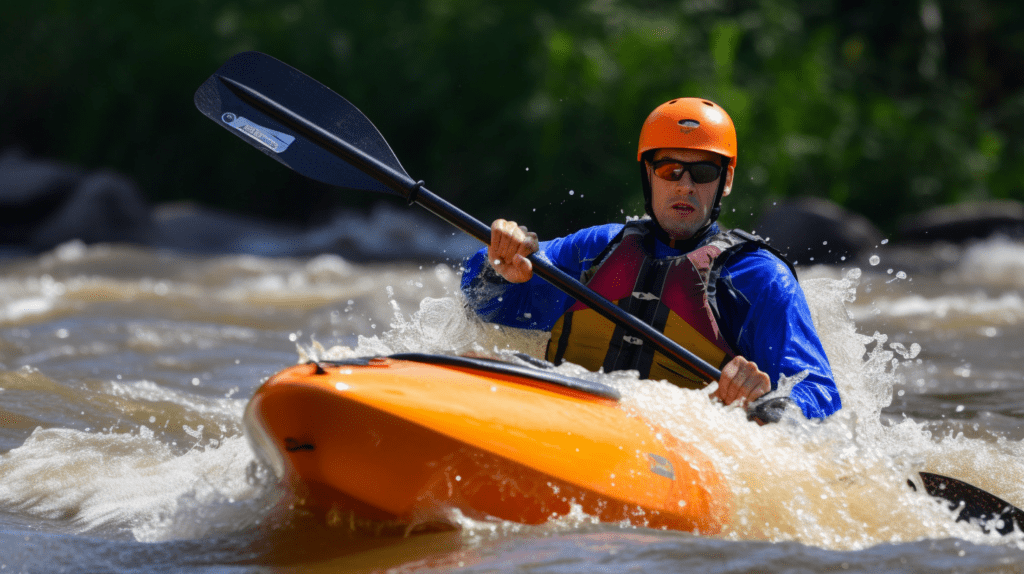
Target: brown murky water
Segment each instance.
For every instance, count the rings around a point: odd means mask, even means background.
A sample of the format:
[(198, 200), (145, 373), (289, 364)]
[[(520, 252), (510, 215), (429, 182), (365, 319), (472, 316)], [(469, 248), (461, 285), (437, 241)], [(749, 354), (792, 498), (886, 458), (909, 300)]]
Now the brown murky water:
[(362, 571), (432, 572), (833, 571), (888, 572), (953, 571), (1018, 572), (1024, 570), (1023, 537), (987, 537), (904, 484), (917, 469), (955, 476), (1024, 506), (1024, 350), (1024, 245), (994, 240), (966, 249), (879, 250), (879, 264), (802, 270), (802, 279), (844, 396), (845, 410), (824, 424), (754, 426), (737, 410), (712, 405), (703, 394), (620, 374), (600, 378), (622, 390), (626, 401), (685, 440), (702, 445), (724, 475), (735, 500), (729, 527), (718, 537), (705, 537), (601, 523), (579, 513), (542, 526), (479, 522), (453, 515), (458, 531), (409, 537), (349, 532), (321, 525), (273, 506), (279, 492), (248, 446), (240, 423), (245, 401), (263, 379), (307, 354), (384, 353), (411, 350), (502, 354), (510, 348), (534, 353), (540, 339), (490, 328), (466, 317), (459, 300), (457, 263), (358, 265), (330, 255), (300, 260), (246, 256), (197, 257), (118, 246), (67, 245), (39, 257), (0, 261), (0, 572), (137, 572)]

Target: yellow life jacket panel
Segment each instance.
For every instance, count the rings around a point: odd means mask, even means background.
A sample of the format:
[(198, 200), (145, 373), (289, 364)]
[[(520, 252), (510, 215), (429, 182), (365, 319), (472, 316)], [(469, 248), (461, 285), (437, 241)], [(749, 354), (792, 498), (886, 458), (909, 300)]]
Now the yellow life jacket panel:
[[(580, 279), (584, 284), (650, 325), (712, 365), (721, 368), (737, 354), (721, 334), (716, 320), (715, 285), (723, 265), (730, 255), (750, 242), (767, 247), (760, 238), (738, 230), (720, 232), (692, 251), (678, 256), (659, 259), (653, 257), (653, 233), (645, 222), (629, 222)], [(547, 360), (557, 364), (567, 360), (594, 371), (637, 370), (642, 378), (663, 379), (686, 388), (702, 388), (709, 381), (657, 351), (632, 332), (605, 318), (581, 302), (576, 302), (553, 326), (547, 350)]]

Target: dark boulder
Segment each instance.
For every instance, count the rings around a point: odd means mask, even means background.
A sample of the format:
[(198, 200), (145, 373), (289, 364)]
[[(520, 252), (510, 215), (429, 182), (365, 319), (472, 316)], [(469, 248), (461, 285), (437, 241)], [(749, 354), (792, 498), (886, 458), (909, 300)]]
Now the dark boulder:
[(7, 150), (0, 157), (0, 244), (11, 245), (27, 245), (38, 226), (55, 213), (67, 198), (71, 195), (83, 176), (83, 171), (60, 163), (49, 161), (32, 161), (16, 150)]
[(153, 247), (203, 254), (251, 254), (265, 256), (295, 256), (307, 254), (300, 229), (287, 225), (252, 216), (235, 213), (190, 202), (175, 202), (157, 205), (154, 211), (155, 233)]
[(851, 262), (860, 254), (879, 245), (885, 236), (865, 217), (850, 211), (830, 201), (818, 198), (799, 198), (781, 202), (758, 220), (753, 231), (768, 240), (771, 245), (785, 254), (793, 263), (802, 265), (823, 264), (841, 264)]
[(937, 207), (902, 219), (897, 229), (897, 235), (900, 240), (914, 242), (926, 242), (943, 241), (953, 243), (959, 243), (972, 239), (978, 239), (998, 234), (1014, 237), (1024, 237), (1024, 206), (1021, 202), (1009, 200), (994, 200), (992, 201), (969, 202), (953, 205)]
[(8, 150), (0, 158), (0, 245), (19, 246), (37, 252), (45, 251), (69, 240), (78, 239), (88, 243), (115, 242), (146, 244), (151, 237), (152, 222), (148, 205), (134, 183), (123, 175), (108, 171), (90, 172), (58, 162), (32, 159), (15, 150)]

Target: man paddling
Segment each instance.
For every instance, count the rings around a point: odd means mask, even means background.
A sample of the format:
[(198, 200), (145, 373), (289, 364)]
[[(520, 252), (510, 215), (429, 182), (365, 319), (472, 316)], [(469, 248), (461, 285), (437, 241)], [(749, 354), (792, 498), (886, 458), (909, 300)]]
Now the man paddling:
[(527, 256), (539, 250), (557, 267), (662, 332), (722, 371), (714, 396), (726, 404), (746, 404), (776, 388), (780, 376), (806, 375), (789, 393), (807, 418), (824, 418), (842, 407), (829, 365), (792, 266), (759, 238), (738, 230), (722, 231), (716, 222), (723, 198), (731, 193), (737, 157), (736, 133), (731, 119), (721, 106), (701, 98), (678, 98), (656, 108), (643, 124), (637, 156), (648, 219), (591, 227), (561, 238), (539, 243), (537, 235), (511, 221), (499, 219), (491, 224), (491, 245), (468, 259), (461, 286), (475, 310), (487, 321), (510, 326), (551, 331), (546, 357), (553, 362), (569, 361), (593, 370), (637, 370), (642, 378), (663, 379), (684, 387), (701, 388), (707, 381), (658, 352), (640, 338), (535, 276)]

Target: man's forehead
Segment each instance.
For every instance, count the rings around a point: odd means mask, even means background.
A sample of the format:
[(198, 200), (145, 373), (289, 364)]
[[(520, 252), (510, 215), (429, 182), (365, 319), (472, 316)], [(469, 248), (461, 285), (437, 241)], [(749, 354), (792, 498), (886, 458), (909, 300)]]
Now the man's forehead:
[(655, 151), (653, 158), (655, 161), (668, 158), (689, 162), (708, 160), (715, 160), (719, 158), (718, 154), (704, 150), (685, 148), (662, 148)]

